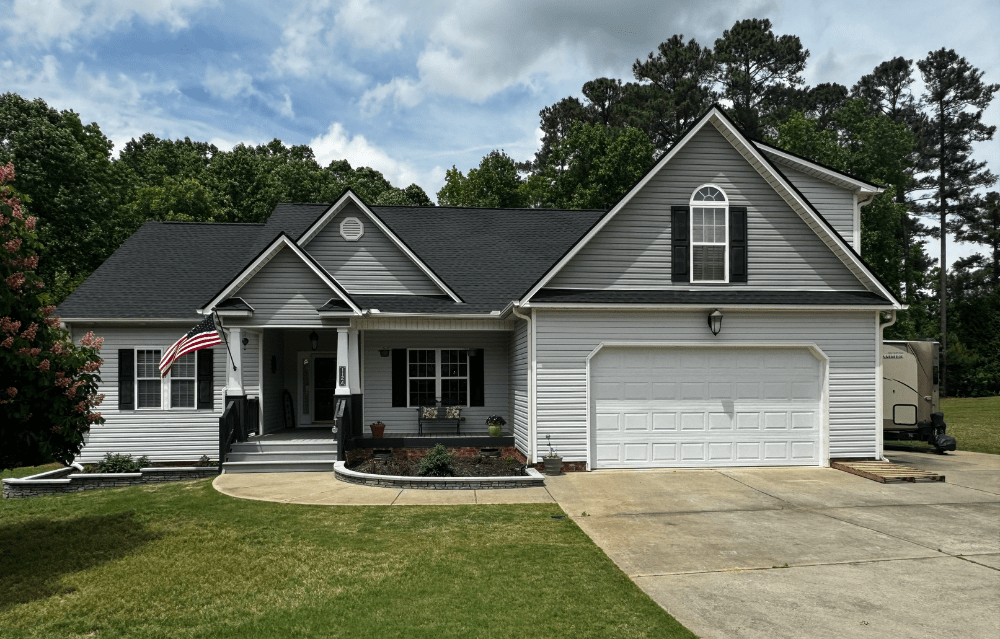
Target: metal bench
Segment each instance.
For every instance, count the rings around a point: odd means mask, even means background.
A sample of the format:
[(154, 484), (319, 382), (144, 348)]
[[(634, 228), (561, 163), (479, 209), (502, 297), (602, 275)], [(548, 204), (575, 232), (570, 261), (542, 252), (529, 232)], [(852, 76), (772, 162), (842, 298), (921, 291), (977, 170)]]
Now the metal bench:
[[(456, 434), (461, 435), (460, 430), (462, 417), (452, 418), (446, 417), (448, 406), (443, 406), (437, 405), (435, 406), (422, 406), (417, 408), (418, 416), (418, 436), (422, 436), (425, 424), (433, 427), (442, 426), (450, 428), (454, 426), (456, 430)], [(424, 418), (424, 410), (429, 408), (437, 408), (437, 416), (433, 418)]]

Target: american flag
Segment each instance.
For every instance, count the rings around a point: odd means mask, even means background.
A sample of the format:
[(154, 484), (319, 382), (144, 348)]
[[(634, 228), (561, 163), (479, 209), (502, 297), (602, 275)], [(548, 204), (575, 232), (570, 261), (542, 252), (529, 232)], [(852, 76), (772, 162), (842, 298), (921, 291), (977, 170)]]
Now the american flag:
[(186, 354), (222, 343), (222, 340), (211, 315), (209, 315), (170, 347), (163, 355), (159, 364), (160, 376), (166, 376), (175, 361)]

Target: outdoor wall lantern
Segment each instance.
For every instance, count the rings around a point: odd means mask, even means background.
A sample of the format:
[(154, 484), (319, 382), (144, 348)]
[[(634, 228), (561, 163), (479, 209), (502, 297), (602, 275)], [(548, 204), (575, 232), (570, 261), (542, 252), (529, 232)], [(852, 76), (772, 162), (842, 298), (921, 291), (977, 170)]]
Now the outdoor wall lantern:
[(379, 353), (381, 357), (389, 357), (391, 352), (390, 348), (388, 347), (384, 347), (379, 349)]
[(319, 336), (314, 329), (309, 335), (309, 339), (311, 346), (311, 351), (317, 351), (319, 344)]
[(477, 349), (473, 348), (468, 348), (467, 351), (467, 356), (471, 358), (472, 357), (476, 356), (477, 352)]
[(241, 342), (243, 346), (243, 350), (245, 351), (249, 341), (248, 337), (243, 337), (241, 341)]
[(708, 315), (708, 324), (713, 334), (714, 335), (718, 335), (721, 329), (723, 313), (717, 309)]

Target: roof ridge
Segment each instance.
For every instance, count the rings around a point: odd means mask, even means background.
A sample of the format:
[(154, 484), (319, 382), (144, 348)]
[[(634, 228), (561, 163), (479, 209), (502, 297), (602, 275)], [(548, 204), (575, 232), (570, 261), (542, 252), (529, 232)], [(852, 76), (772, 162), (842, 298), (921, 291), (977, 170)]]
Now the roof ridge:
[(265, 225), (265, 223), (231, 222), (210, 222), (188, 221), (182, 221), (166, 220), (162, 221), (152, 220), (147, 221), (159, 224), (190, 225), (233, 226), (255, 226), (259, 227)]

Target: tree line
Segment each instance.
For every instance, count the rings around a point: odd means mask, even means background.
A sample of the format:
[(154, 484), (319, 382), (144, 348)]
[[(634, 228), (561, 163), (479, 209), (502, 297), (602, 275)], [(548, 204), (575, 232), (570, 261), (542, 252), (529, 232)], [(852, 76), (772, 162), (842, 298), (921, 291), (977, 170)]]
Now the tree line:
[[(996, 128), (982, 124), (982, 114), (1000, 86), (982, 82), (982, 72), (952, 50), (933, 51), (917, 62), (899, 57), (884, 61), (850, 87), (830, 82), (807, 87), (802, 76), (810, 54), (796, 35), (776, 35), (767, 19), (746, 19), (725, 30), (710, 48), (676, 34), (632, 65), (633, 79), (595, 78), (581, 86), (582, 98), (569, 96), (540, 110), (541, 145), (533, 157), (521, 162), (496, 149), (465, 173), (452, 166), (436, 200), (449, 206), (601, 209), (615, 204), (713, 103), (719, 103), (747, 135), (883, 186), (885, 191), (862, 209), (861, 254), (882, 281), (910, 307), (886, 333), (892, 338), (941, 340), (947, 362), (942, 378), (950, 395), (1000, 394), (1000, 197), (990, 190), (998, 178), (972, 155), (972, 143), (991, 140)], [(117, 156), (97, 123), (84, 125), (77, 114), (11, 93), (0, 96), (0, 165), (13, 162), (24, 207), (37, 217), (42, 259), (38, 269), (50, 303), (59, 303), (145, 221), (264, 222), (278, 201), (330, 202), (349, 186), (370, 204), (434, 205), (420, 186), (394, 187), (379, 171), (340, 160), (321, 167), (308, 145), (287, 146), (278, 139), (260, 146), (238, 145), (228, 152), (206, 142), (162, 139), (150, 133), (128, 142)], [(948, 265), (945, 246), (947, 237), (984, 246), (983, 251)], [(925, 240), (940, 241), (942, 262), (926, 253)], [(919, 73), (925, 88), (920, 96), (912, 90)]]

